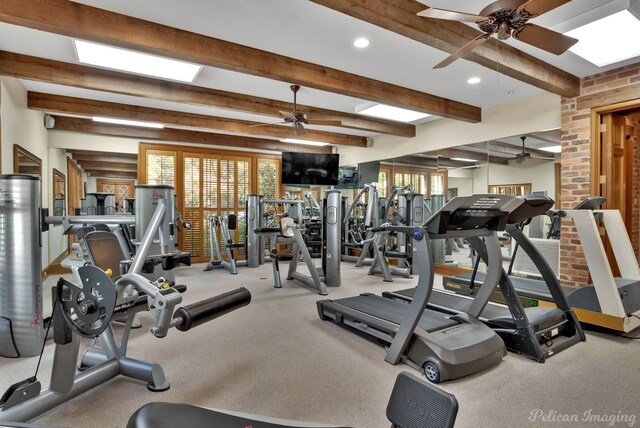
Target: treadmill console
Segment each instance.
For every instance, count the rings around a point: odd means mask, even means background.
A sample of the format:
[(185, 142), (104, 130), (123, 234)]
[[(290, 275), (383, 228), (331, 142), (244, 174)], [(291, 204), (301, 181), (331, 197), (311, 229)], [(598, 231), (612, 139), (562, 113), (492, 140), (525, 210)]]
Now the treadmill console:
[(540, 195), (524, 195), (517, 198), (524, 202), (510, 213), (508, 219), (508, 224), (519, 224), (539, 215), (545, 214), (554, 204), (554, 200), (546, 196)]
[(485, 229), (494, 231), (504, 230), (510, 213), (519, 207), (525, 201), (508, 195), (490, 194), (480, 194), (454, 198), (422, 225), (431, 234), (444, 234), (448, 231), (459, 230), (472, 230)]
[(590, 196), (578, 204), (574, 209), (577, 210), (595, 210), (599, 208), (606, 202), (606, 198), (599, 196)]

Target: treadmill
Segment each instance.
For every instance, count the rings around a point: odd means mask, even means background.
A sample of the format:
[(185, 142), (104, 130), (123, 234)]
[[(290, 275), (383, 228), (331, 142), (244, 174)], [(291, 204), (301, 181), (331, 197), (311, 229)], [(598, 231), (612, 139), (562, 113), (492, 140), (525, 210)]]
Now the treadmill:
[[(499, 291), (505, 304), (489, 302), (480, 315), (481, 320), (499, 334), (504, 341), (508, 350), (541, 363), (554, 354), (586, 339), (579, 322), (563, 290), (546, 260), (542, 257), (517, 225), (523, 224), (533, 217), (544, 213), (555, 204), (553, 200), (545, 196), (529, 195), (518, 198), (524, 202), (509, 214), (506, 230), (532, 259), (547, 282), (544, 287), (556, 306), (522, 307), (513, 281), (518, 278), (511, 277), (502, 269), (499, 285)], [(466, 311), (473, 304), (474, 298), (470, 296), (452, 293), (448, 291), (434, 290), (427, 308), (450, 314), (454, 314)], [(482, 259), (489, 266), (486, 245), (479, 237), (469, 237), (468, 242), (478, 254), (478, 260)], [(392, 292), (385, 292), (382, 296), (407, 302), (412, 300), (415, 289), (410, 289)], [(479, 273), (477, 277), (487, 278)]]
[[(553, 283), (558, 284), (558, 280), (555, 274), (541, 266), (538, 262), (544, 258), (522, 231), (523, 227), (529, 219), (524, 219), (521, 223), (510, 221), (506, 228), (506, 232), (514, 238), (516, 244), (509, 269), (508, 275), (520, 299), (523, 306), (540, 306), (540, 301), (554, 303), (555, 299), (550, 292), (548, 284)], [(473, 272), (443, 277), (443, 286), (447, 290), (466, 295), (475, 295), (482, 283), (485, 273), (478, 272), (479, 258), (477, 259)], [(543, 280), (512, 275), (511, 269), (520, 246), (537, 267)], [(604, 197), (597, 196), (591, 196), (579, 203), (573, 210), (595, 210), (607, 201)], [(560, 286), (565, 294), (569, 296), (575, 291), (576, 287), (566, 286)], [(492, 300), (504, 303), (504, 297), (498, 292), (492, 296)], [(567, 216), (563, 212), (560, 217)], [(538, 215), (544, 213), (537, 213), (532, 216)], [(531, 200), (532, 196), (526, 196)]]
[[(413, 368), (424, 372), (428, 380), (434, 383), (466, 376), (497, 365), (507, 353), (504, 342), (493, 330), (478, 320), (500, 278), (501, 270), (501, 254), (496, 231), (504, 229), (509, 213), (524, 202), (508, 195), (490, 195), (486, 194), (454, 198), (420, 227), (413, 227), (388, 225), (383, 228), (392, 232), (411, 234), (413, 238), (418, 281), (412, 301), (408, 304), (372, 294), (368, 294), (335, 300), (321, 300), (316, 303), (321, 320), (329, 320), (368, 338), (382, 343), (388, 346), (385, 360), (393, 365), (402, 361)], [(456, 314), (450, 314), (425, 308), (432, 294), (434, 276), (431, 239), (470, 237), (485, 237), (489, 270), (484, 284), (467, 310)]]

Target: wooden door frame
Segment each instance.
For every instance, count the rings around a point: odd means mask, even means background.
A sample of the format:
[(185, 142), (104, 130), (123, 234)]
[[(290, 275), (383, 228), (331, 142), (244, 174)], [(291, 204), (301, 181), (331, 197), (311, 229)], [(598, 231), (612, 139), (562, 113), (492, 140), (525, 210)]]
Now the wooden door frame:
[(599, 140), (601, 116), (606, 114), (619, 112), (636, 108), (640, 108), (640, 100), (635, 100), (627, 101), (600, 107), (595, 107), (591, 109), (590, 160), (590, 194), (595, 195), (600, 193), (600, 172), (601, 154), (598, 146)]

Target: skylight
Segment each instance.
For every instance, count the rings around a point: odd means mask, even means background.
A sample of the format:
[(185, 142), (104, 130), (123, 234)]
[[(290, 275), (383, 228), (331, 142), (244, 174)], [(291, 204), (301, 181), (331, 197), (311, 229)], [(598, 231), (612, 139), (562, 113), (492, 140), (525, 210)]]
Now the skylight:
[(164, 128), (164, 125), (159, 123), (147, 122), (135, 121), (104, 117), (93, 117), (92, 119), (96, 122), (107, 123), (123, 125), (134, 126), (160, 129)]
[(370, 107), (357, 111), (358, 114), (401, 122), (408, 123), (431, 116), (429, 114), (395, 107), (382, 104), (377, 104)]
[(281, 142), (307, 145), (318, 146), (324, 146), (329, 145), (329, 143), (323, 142), (312, 141), (296, 139), (288, 138), (284, 139), (280, 139)]
[(627, 10), (623, 10), (570, 31), (564, 34), (580, 41), (569, 50), (594, 64), (601, 67), (629, 59), (640, 55), (640, 44), (636, 42), (640, 39), (640, 21), (631, 13)]
[(552, 153), (561, 153), (561, 146), (559, 145), (555, 145), (557, 146), (541, 147), (538, 149), (545, 151)]
[(459, 161), (464, 162), (477, 162), (477, 160), (466, 158), (459, 158), (455, 157), (457, 158), (451, 158), (451, 160)]
[(74, 40), (76, 50), (79, 62), (86, 64), (138, 74), (190, 83), (194, 81), (202, 66), (177, 60), (119, 48), (80, 40)]

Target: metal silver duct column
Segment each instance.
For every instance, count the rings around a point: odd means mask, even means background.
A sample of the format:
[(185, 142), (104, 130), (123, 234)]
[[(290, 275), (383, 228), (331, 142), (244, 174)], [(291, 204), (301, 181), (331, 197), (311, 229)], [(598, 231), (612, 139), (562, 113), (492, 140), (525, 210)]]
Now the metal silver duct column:
[(341, 227), (342, 221), (341, 208), (342, 198), (340, 190), (331, 190), (326, 192), (325, 196), (326, 198), (323, 223), (325, 236), (323, 238), (324, 242), (323, 255), (323, 269), (325, 276), (325, 284), (328, 286), (341, 286)]
[[(433, 253), (434, 263), (445, 263), (446, 251), (446, 244), (445, 240), (441, 239), (433, 239), (431, 242)], [(444, 206), (445, 202), (445, 195), (431, 195), (431, 209), (432, 213), (436, 213)]]
[[(177, 247), (174, 222), (176, 210), (174, 206), (175, 199), (174, 194), (174, 187), (167, 185), (136, 185), (134, 206), (135, 214), (135, 235), (134, 242), (139, 244), (144, 236), (153, 216), (158, 204), (158, 200), (161, 199), (165, 202), (167, 208), (161, 224), (161, 229), (164, 236), (169, 238), (162, 242), (158, 239), (155, 239), (149, 251), (149, 255), (157, 255), (175, 252)], [(157, 265), (154, 270), (154, 274), (148, 275), (144, 274), (150, 279), (155, 280), (161, 276), (170, 281), (175, 281), (175, 274), (172, 270), (168, 271), (163, 270), (161, 265)]]
[(246, 217), (247, 227), (246, 240), (247, 238), (246, 247), (247, 267), (256, 268), (260, 266), (260, 255), (265, 253), (262, 250), (262, 239), (256, 235), (255, 230), (260, 227), (260, 195), (251, 194), (247, 196), (246, 207)]
[(40, 179), (33, 175), (0, 175), (0, 253), (3, 257), (0, 261), (0, 355), (6, 357), (27, 357), (39, 355), (44, 339), (43, 321), (42, 276), (42, 245), (40, 211)]

